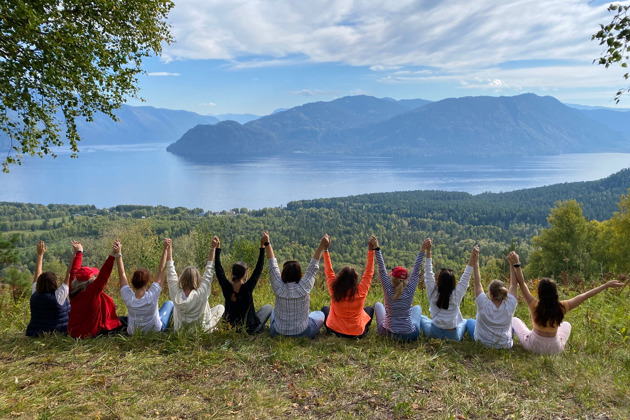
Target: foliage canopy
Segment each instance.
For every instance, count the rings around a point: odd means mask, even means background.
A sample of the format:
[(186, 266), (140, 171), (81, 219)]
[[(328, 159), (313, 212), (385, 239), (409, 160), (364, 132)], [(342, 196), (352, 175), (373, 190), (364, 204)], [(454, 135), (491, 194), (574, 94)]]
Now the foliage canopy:
[[(600, 25), (600, 30), (592, 36), (592, 40), (598, 40), (600, 45), (605, 45), (605, 49), (600, 58), (596, 60), (598, 64), (603, 65), (607, 68), (614, 64), (619, 63), (623, 68), (627, 68), (627, 63), (630, 58), (630, 19), (628, 12), (630, 5), (621, 5), (611, 4), (608, 8), (608, 12), (616, 12), (609, 24), (605, 25)], [(615, 96), (615, 102), (618, 103), (622, 94), (630, 91), (630, 88), (619, 89)], [(630, 73), (626, 72), (623, 77), (628, 80)]]
[(0, 129), (9, 137), (10, 149), (3, 163), (3, 171), (8, 172), (10, 164), (19, 164), (23, 154), (56, 156), (50, 147), (63, 145), (67, 141), (75, 157), (80, 138), (77, 132), (76, 121), (80, 117), (92, 122), (93, 113), (101, 112), (115, 120), (114, 110), (120, 107), (128, 96), (135, 97), (137, 93), (137, 75), (142, 72), (141, 64), (144, 57), (161, 53), (163, 41), (169, 44), (172, 40), (166, 18), (173, 5), (172, 0), (95, 0), (88, 2), (81, 0), (42, 0), (36, 1), (4, 0), (0, 8), (0, 98), (3, 108), (0, 112)]

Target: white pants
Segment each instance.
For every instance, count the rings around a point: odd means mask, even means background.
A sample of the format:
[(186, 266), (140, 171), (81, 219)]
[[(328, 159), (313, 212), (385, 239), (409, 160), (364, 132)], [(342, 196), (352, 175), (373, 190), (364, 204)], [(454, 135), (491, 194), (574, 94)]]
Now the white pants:
[(562, 322), (559, 326), (555, 337), (543, 337), (530, 330), (524, 322), (517, 317), (513, 317), (512, 322), (512, 327), (519, 339), (523, 347), (528, 350), (538, 354), (555, 354), (560, 353), (563, 351), (571, 332), (571, 325), (567, 322)]

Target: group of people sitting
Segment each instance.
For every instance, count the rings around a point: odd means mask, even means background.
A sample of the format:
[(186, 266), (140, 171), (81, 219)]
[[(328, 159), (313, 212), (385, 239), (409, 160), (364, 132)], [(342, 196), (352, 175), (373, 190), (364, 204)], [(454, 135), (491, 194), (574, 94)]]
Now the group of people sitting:
[[(247, 264), (240, 262), (233, 264), (229, 280), (221, 263), (221, 244), (218, 237), (213, 236), (203, 276), (194, 266), (186, 267), (178, 277), (173, 260), (171, 239), (165, 239), (159, 269), (149, 288), (150, 274), (145, 268), (133, 272), (130, 288), (125, 272), (120, 241), (115, 241), (110, 254), (100, 269), (82, 266), (83, 247), (80, 242), (71, 241), (75, 256), (60, 287), (54, 272), (42, 272), (42, 260), (47, 247), (42, 240), (37, 246), (37, 260), (31, 299), (31, 319), (26, 331), (28, 337), (50, 332), (67, 332), (72, 338), (84, 338), (122, 332), (166, 331), (172, 317), (175, 331), (197, 324), (206, 331), (213, 331), (222, 319), (233, 328), (241, 327), (249, 334), (261, 333), (270, 318), (270, 335), (316, 338), (323, 325), (329, 333), (340, 337), (364, 338), (375, 316), (378, 334), (402, 341), (415, 341), (421, 336), (461, 341), (467, 331), (471, 338), (489, 347), (512, 348), (514, 332), (524, 348), (539, 354), (555, 354), (563, 351), (571, 331), (571, 325), (563, 319), (565, 314), (589, 298), (608, 288), (622, 288), (624, 283), (613, 280), (568, 300), (559, 301), (556, 283), (546, 278), (539, 280), (536, 300), (525, 283), (518, 254), (511, 252), (507, 257), (510, 264), (510, 286), (497, 279), (490, 283), (486, 294), (481, 283), (478, 245), (473, 248), (466, 268), (458, 282), (452, 270), (442, 269), (434, 275), (431, 256), (432, 240), (427, 238), (421, 245), (411, 272), (399, 266), (388, 272), (377, 238), (373, 235), (368, 242), (367, 262), (362, 277), (352, 266), (345, 266), (335, 273), (329, 253), (330, 239), (326, 234), (321, 240), (304, 274), (298, 261), (285, 261), (281, 271), (270, 241), (267, 230), (261, 236), (257, 264), (250, 276)], [(322, 256), (331, 303), (317, 311), (310, 311), (310, 293), (314, 285)], [(275, 306), (267, 304), (255, 311), (253, 293), (264, 267), (265, 255), (268, 260), (270, 283), (275, 295)], [(103, 291), (116, 264), (121, 297), (127, 308), (127, 317), (117, 316), (114, 300)], [(459, 309), (472, 275), (477, 312), (475, 319), (464, 319)], [(375, 257), (378, 267), (384, 302), (364, 307), (373, 276)], [(430, 317), (423, 315), (420, 305), (412, 306), (423, 263)], [(517, 304), (517, 285), (528, 307), (533, 326), (532, 330), (514, 314)], [(208, 301), (215, 272), (226, 304), (210, 307)], [(158, 308), (165, 272), (170, 298)]]

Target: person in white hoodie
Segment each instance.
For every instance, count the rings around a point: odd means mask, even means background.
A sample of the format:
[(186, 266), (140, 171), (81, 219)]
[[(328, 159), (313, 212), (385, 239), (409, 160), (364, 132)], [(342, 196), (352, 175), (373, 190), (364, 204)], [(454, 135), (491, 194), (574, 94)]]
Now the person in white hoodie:
[(219, 244), (219, 238), (214, 235), (203, 277), (195, 267), (190, 266), (186, 267), (178, 278), (172, 256), (172, 243), (170, 239), (164, 240), (167, 248), (167, 280), (171, 299), (174, 303), (173, 318), (174, 329), (177, 331), (186, 326), (198, 324), (206, 331), (213, 331), (220, 320), (225, 310), (224, 306), (220, 304), (211, 308), (208, 302), (208, 298), (211, 290), (211, 284), (214, 276), (213, 269), (214, 265), (215, 251)]
[(430, 307), (431, 318), (422, 314), (421, 327), (423, 333), (426, 337), (462, 341), (466, 328), (466, 322), (463, 318), (460, 309), (460, 305), (468, 287), (473, 268), (478, 261), (479, 253), (479, 246), (474, 246), (469, 261), (457, 285), (453, 271), (449, 269), (441, 269), (436, 280), (433, 272), (431, 254), (432, 240), (423, 242), (425, 249), (425, 284)]

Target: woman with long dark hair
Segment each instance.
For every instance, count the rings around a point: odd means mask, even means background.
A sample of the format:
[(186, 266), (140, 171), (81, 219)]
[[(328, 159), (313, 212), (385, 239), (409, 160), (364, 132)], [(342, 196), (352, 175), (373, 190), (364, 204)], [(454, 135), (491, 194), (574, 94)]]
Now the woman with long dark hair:
[(249, 271), (247, 264), (243, 262), (236, 262), (232, 267), (231, 280), (228, 280), (221, 263), (221, 254), (220, 241), (216, 250), (216, 269), (217, 277), (225, 299), (225, 312), (223, 318), (231, 327), (244, 327), (248, 334), (256, 334), (261, 332), (270, 316), (272, 311), (272, 307), (269, 303), (262, 307), (256, 312), (253, 299), (253, 291), (264, 268), (265, 244), (269, 242), (268, 232), (264, 232), (260, 239), (259, 255), (256, 267), (250, 277), (246, 278)]
[[(70, 304), (67, 298), (69, 293), (69, 283), (70, 269), (68, 268), (64, 282), (58, 287), (57, 275), (53, 272), (42, 272), (42, 268), (43, 256), (47, 249), (44, 241), (40, 241), (37, 246), (37, 256), (35, 272), (30, 302), (31, 314), (31, 318), (26, 330), (26, 335), (35, 337), (47, 333), (59, 332), (65, 334), (67, 330), (70, 308)], [(73, 247), (77, 246), (75, 242), (73, 241)]]
[(534, 330), (529, 329), (523, 321), (516, 317), (512, 318), (512, 327), (524, 348), (537, 354), (554, 354), (561, 353), (564, 349), (571, 332), (571, 325), (563, 320), (566, 313), (575, 308), (591, 297), (609, 288), (624, 288), (625, 283), (613, 280), (567, 300), (560, 301), (556, 283), (548, 278), (541, 278), (538, 283), (538, 299), (534, 298), (525, 283), (519, 262), (513, 264), (520, 289), (528, 306)]
[(358, 272), (352, 266), (346, 266), (342, 268), (335, 274), (328, 249), (329, 241), (324, 251), (325, 273), (331, 300), (331, 305), (322, 307), (322, 311), (325, 315), (325, 323), (327, 330), (340, 337), (355, 338), (365, 338), (374, 315), (374, 308), (370, 306), (364, 307), (365, 300), (368, 294), (374, 272), (374, 241), (369, 241), (366, 267), (360, 282)]
[(466, 323), (461, 314), (460, 305), (468, 287), (473, 268), (478, 261), (479, 247), (475, 246), (472, 251), (467, 265), (457, 284), (453, 270), (442, 268), (435, 279), (433, 272), (431, 254), (432, 241), (430, 239), (425, 246), (425, 283), (427, 295), (429, 301), (431, 318), (422, 315), (421, 327), (424, 335), (428, 337), (461, 341), (466, 330)]

